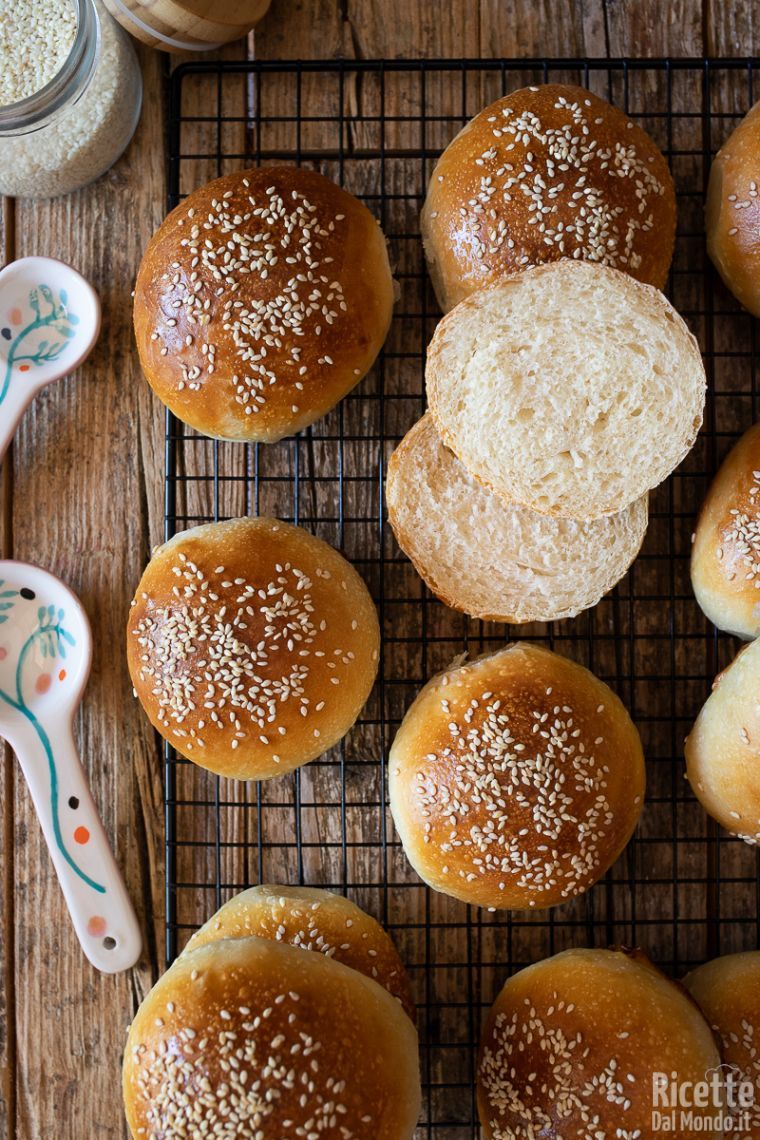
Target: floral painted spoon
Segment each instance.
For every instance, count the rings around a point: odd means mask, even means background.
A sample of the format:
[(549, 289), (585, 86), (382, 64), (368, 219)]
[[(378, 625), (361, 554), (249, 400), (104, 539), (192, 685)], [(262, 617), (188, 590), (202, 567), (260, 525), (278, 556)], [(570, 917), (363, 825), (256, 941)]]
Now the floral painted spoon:
[(72, 372), (89, 354), (98, 336), (100, 328), (100, 305), (96, 292), (79, 273), (63, 262), (48, 257), (26, 257), (10, 263), (0, 273), (0, 461), (4, 455), (22, 415), (33, 398), (42, 388)]
[(115, 973), (134, 965), (141, 952), (141, 936), (137, 920), (86, 782), (73, 738), (73, 719), (89, 675), (92, 653), (91, 635), (87, 617), (77, 597), (53, 575), (37, 567), (14, 561), (0, 561), (0, 733), (14, 749), (25, 775), (78, 938), (89, 961), (104, 973)]

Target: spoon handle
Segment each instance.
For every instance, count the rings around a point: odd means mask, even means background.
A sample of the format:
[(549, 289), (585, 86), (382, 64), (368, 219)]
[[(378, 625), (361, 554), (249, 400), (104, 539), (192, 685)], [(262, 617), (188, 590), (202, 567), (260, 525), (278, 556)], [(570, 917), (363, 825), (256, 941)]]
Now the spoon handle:
[(85, 954), (94, 967), (105, 973), (117, 973), (135, 964), (141, 953), (141, 933), (132, 905), (90, 792), (73, 737), (71, 723), (58, 722), (47, 726), (27, 724), (20, 733), (14, 733), (13, 746), (25, 776), (77, 935)]

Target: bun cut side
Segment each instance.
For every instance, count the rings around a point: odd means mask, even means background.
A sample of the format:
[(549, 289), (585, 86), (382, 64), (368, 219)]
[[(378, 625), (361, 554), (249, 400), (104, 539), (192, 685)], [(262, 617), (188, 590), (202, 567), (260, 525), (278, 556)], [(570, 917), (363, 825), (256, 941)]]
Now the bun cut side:
[(409, 431), (390, 458), (386, 487), (389, 518), (398, 543), (432, 591), (448, 605), (482, 620), (516, 623), (553, 621), (571, 617), (596, 604), (626, 572), (641, 547), (649, 516), (646, 495), (616, 515), (587, 521), (553, 518), (521, 507), (492, 492), (473, 478), (449, 448), (443, 446), (429, 412)]
[(618, 513), (667, 477), (692, 447), (701, 423), (705, 396), (705, 374), (697, 343), (664, 295), (613, 269), (582, 262), (563, 261), (530, 269), (470, 296), (440, 322), (428, 350), (426, 381), (430, 409), (442, 440), (478, 480), (506, 498), (541, 513), (584, 520)]

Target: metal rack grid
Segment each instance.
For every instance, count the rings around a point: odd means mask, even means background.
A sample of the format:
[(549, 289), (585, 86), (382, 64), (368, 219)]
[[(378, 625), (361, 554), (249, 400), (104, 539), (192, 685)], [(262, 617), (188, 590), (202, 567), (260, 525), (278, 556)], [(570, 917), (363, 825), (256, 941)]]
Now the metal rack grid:
[[(261, 447), (210, 441), (166, 418), (166, 535), (202, 522), (247, 513), (269, 513), (301, 524), (342, 549), (366, 578), (378, 606), (385, 641), (379, 679), (364, 715), (342, 745), (293, 775), (258, 786), (219, 780), (166, 752), (167, 961), (181, 948), (193, 927), (234, 892), (258, 881), (304, 882), (344, 891), (386, 924), (410, 969), (420, 1010), (425, 1113), (417, 1137), (456, 1140), (477, 1136), (473, 1082), (480, 1019), (509, 973), (533, 960), (575, 945), (639, 944), (675, 975), (710, 956), (760, 945), (760, 867), (756, 851), (724, 834), (707, 818), (683, 781), (682, 742), (718, 670), (732, 659), (738, 643), (712, 629), (694, 603), (687, 563), (694, 517), (718, 463), (736, 437), (758, 417), (755, 323), (728, 294), (709, 265), (704, 248), (702, 205), (711, 156), (751, 104), (756, 61), (549, 60), (545, 61), (372, 61), (192, 63), (172, 75), (170, 126), (170, 204), (214, 176), (246, 166), (282, 161), (311, 164), (359, 196), (382, 222), (401, 292), (390, 337), (373, 372), (333, 413), (296, 438)], [(418, 215), (433, 162), (463, 123), (492, 99), (530, 82), (577, 82), (618, 104), (654, 136), (670, 161), (679, 193), (679, 229), (668, 293), (695, 333), (705, 355), (710, 391), (704, 431), (681, 469), (652, 495), (650, 527), (642, 554), (626, 578), (598, 607), (574, 620), (518, 630), (591, 667), (621, 694), (640, 729), (648, 761), (648, 799), (637, 835), (604, 880), (585, 896), (549, 912), (489, 914), (424, 889), (404, 858), (386, 806), (386, 757), (395, 729), (420, 685), (457, 654), (500, 647), (514, 631), (456, 615), (430, 595), (396, 545), (385, 518), (382, 489), (386, 463), (394, 445), (424, 409), (423, 357), (438, 316), (419, 241)]]

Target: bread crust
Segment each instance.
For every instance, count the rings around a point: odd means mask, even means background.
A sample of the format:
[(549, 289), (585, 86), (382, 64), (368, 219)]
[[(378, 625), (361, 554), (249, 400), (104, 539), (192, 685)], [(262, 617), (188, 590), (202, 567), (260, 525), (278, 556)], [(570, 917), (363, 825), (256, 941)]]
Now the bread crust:
[(416, 1012), (408, 976), (391, 938), (377, 921), (345, 897), (325, 890), (306, 887), (263, 884), (239, 893), (226, 903), (192, 936), (182, 954), (187, 954), (206, 944), (230, 938), (256, 937), (285, 942), (308, 951), (321, 953), (372, 978), (398, 1000), (410, 1018), (416, 1022)]
[(760, 102), (754, 104), (720, 149), (711, 166), (706, 201), (706, 228), (708, 253), (726, 286), (750, 313), (760, 317), (760, 199), (757, 194), (760, 183)]
[(332, 959), (265, 939), (243, 937), (206, 945), (179, 959), (155, 985), (140, 1006), (129, 1033), (124, 1057), (123, 1088), (127, 1118), (133, 1137), (163, 1139), (220, 1135), (283, 1137), (312, 1135), (339, 1136), (341, 1126), (353, 1140), (411, 1140), (421, 1108), (417, 1034), (400, 1005), (376, 982)]
[[(744, 1140), (760, 1140), (760, 1104), (757, 1099), (760, 1086), (760, 1052), (757, 1047), (757, 1035), (760, 1030), (760, 950), (721, 956), (707, 963), (688, 974), (683, 983), (699, 1005), (720, 1042), (724, 1066), (733, 1069), (734, 1081), (748, 1081), (755, 1091), (754, 1104), (749, 1108), (750, 1128), (741, 1120), (736, 1120), (733, 1129), (726, 1129), (726, 1135), (740, 1136)], [(730, 1114), (735, 1117), (744, 1115), (740, 1105), (738, 1111)]]
[(591, 260), (625, 271), (641, 281), (662, 288), (667, 279), (675, 241), (676, 203), (673, 182), (667, 163), (653, 140), (620, 110), (582, 87), (549, 84), (523, 88), (494, 102), (473, 118), (447, 147), (432, 173), (421, 218), (421, 229), (430, 274), (441, 309), (446, 312), (477, 289), (528, 266), (567, 257)]
[(715, 679), (712, 692), (701, 709), (684, 747), (688, 778), (693, 791), (709, 815), (728, 831), (754, 846), (760, 843), (760, 642), (755, 640), (744, 647), (730, 665)]
[(378, 669), (380, 637), (377, 613), (363, 580), (341, 554), (302, 528), (262, 516), (210, 524), (182, 532), (154, 552), (137, 589), (127, 624), (127, 657), (134, 690), (155, 728), (186, 758), (224, 777), (261, 780), (287, 772), (315, 758), (340, 740), (356, 720), (369, 695)]
[(640, 737), (620, 700), (605, 684), (580, 665), (536, 645), (518, 642), (464, 665), (454, 665), (424, 686), (404, 718), (389, 755), (390, 806), (406, 855), (421, 878), (437, 890), (471, 904), (493, 908), (540, 909), (562, 903), (584, 892), (610, 867), (630, 839), (641, 810), (646, 782)]
[(696, 598), (704, 613), (718, 628), (747, 639), (760, 636), (760, 424), (756, 424), (743, 435), (725, 458), (709, 490), (701, 509), (694, 536), (691, 559), (691, 579)]
[[(537, 512), (563, 518), (592, 519), (617, 513), (665, 479), (691, 450), (701, 425), (707, 384), (697, 341), (663, 294), (614, 269), (586, 262), (566, 260), (530, 268), (494, 283), (467, 297), (440, 321), (428, 347), (425, 374), (429, 408), (441, 438), (477, 480), (492, 491)], [(628, 313), (635, 313), (651, 338), (651, 346), (631, 343), (632, 329), (622, 327)], [(624, 385), (637, 369), (641, 373), (635, 395), (641, 402), (635, 415), (623, 404), (634, 396)], [(563, 407), (554, 407), (551, 419), (538, 419), (549, 388)], [(531, 308), (532, 328), (513, 327), (521, 310)], [(650, 350), (656, 360), (640, 360)], [(606, 391), (613, 375), (616, 389)]]
[(385, 239), (372, 214), (356, 198), (316, 172), (305, 168), (281, 166), (230, 173), (196, 190), (169, 214), (146, 248), (135, 285), (134, 327), (142, 369), (153, 390), (180, 420), (209, 436), (233, 440), (271, 442), (301, 430), (327, 412), (368, 373), (385, 339), (392, 315), (393, 287)]
[[(638, 554), (646, 532), (648, 517), (648, 496), (635, 501), (620, 514), (586, 522), (557, 519), (528, 510), (488, 490), (474, 478), (441, 441), (429, 412), (408, 431), (390, 458), (386, 483), (387, 513), (397, 541), (429, 588), (447, 605), (482, 620), (513, 623), (546, 622), (572, 617), (592, 606), (620, 580)], [(460, 527), (455, 550), (445, 539), (460, 524), (459, 512), (466, 512), (464, 534)]]
[[(522, 969), (508, 980), (491, 1008), (481, 1040), (477, 1095), (479, 1112), (486, 1140), (506, 1140), (513, 1137), (636, 1137), (652, 1140), (660, 1133), (653, 1127), (653, 1073), (660, 1072), (684, 1082), (702, 1082), (721, 1060), (716, 1041), (700, 1010), (683, 989), (653, 967), (645, 955), (618, 950), (572, 949)], [(724, 1135), (703, 1125), (720, 1110), (713, 1104), (694, 1109), (693, 1118), (705, 1118), (702, 1128), (685, 1125), (676, 1132), (680, 1140), (698, 1136), (717, 1138)]]

